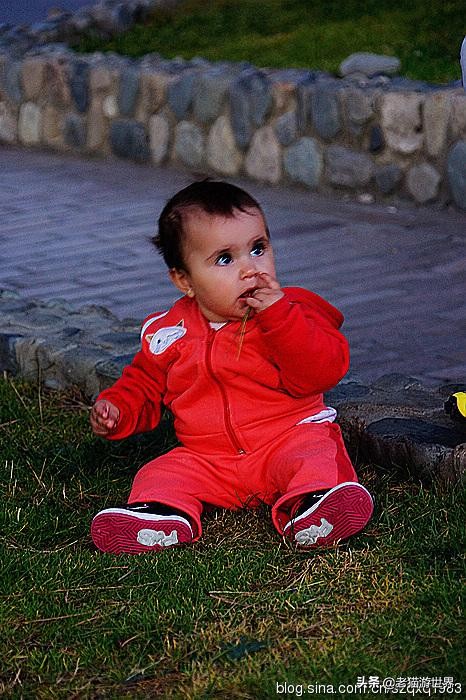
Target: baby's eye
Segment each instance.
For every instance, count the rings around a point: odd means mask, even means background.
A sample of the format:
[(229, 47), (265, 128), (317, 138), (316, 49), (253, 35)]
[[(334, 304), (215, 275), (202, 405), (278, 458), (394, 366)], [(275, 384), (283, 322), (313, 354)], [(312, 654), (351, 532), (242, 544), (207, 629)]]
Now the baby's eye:
[(266, 244), (265, 241), (257, 241), (253, 246), (251, 250), (251, 255), (254, 256), (261, 256), (264, 252), (266, 248)]
[(228, 253), (222, 253), (216, 258), (215, 263), (217, 265), (224, 266), (230, 264), (232, 261), (232, 256)]

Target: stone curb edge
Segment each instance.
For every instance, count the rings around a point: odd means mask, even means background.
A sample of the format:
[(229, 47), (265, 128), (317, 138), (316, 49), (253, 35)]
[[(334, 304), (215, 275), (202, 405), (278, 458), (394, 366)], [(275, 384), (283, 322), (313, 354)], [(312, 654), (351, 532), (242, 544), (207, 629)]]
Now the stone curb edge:
[[(103, 306), (91, 305), (76, 309), (63, 300), (42, 301), (22, 298), (15, 292), (0, 289), (0, 371), (33, 382), (37, 382), (49, 389), (60, 390), (77, 387), (89, 401), (116, 380), (139, 348), (140, 323), (132, 319), (119, 319)], [(370, 385), (351, 380), (345, 381), (326, 395), (326, 401), (337, 409), (342, 430), (352, 459), (357, 462), (370, 461), (392, 472), (396, 470), (427, 483), (435, 481), (445, 485), (459, 482), (466, 470), (466, 427), (452, 422), (443, 410), (444, 402), (451, 391), (466, 389), (466, 385), (443, 386), (437, 389), (427, 388), (415, 379), (393, 374), (384, 376)]]

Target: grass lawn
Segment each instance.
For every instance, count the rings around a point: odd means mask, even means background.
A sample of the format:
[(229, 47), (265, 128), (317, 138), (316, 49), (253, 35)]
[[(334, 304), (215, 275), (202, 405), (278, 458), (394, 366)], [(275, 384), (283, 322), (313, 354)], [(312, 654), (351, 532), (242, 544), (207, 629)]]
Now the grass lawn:
[(116, 444), (94, 438), (87, 426), (88, 410), (78, 393), (45, 393), (35, 386), (5, 379), (0, 381), (1, 524), (0, 695), (21, 698), (258, 698), (297, 697), (297, 693), (276, 695), (277, 684), (354, 684), (359, 677), (451, 677), (464, 682), (464, 632), (461, 628), (464, 539), (464, 494), (461, 489), (424, 488), (398, 474), (389, 475), (372, 466), (361, 466), (360, 475), (376, 497), (376, 515), (366, 531), (348, 545), (321, 552), (303, 553), (282, 542), (270, 523), (268, 511), (231, 513), (214, 512), (205, 518), (205, 535), (197, 544), (152, 556), (111, 556), (95, 552), (88, 533), (91, 516), (102, 507), (123, 503), (136, 468), (171, 444), (169, 429)]
[(443, 2), (420, 0), (286, 0), (219, 0), (213, 2), (202, 0), (188, 0), (179, 9), (168, 11), (156, 11), (150, 20), (107, 42), (92, 37), (84, 38), (77, 47), (80, 51), (114, 51), (130, 56), (140, 56), (155, 51), (167, 58), (202, 56), (212, 61), (226, 60), (239, 61), (246, 60), (258, 66), (301, 67), (336, 72), (341, 61), (355, 51), (367, 51), (398, 56), (402, 63), (402, 74), (412, 78), (442, 83), (460, 79), (459, 52), (462, 39), (466, 32), (466, 17), (464, 0), (447, 0)]

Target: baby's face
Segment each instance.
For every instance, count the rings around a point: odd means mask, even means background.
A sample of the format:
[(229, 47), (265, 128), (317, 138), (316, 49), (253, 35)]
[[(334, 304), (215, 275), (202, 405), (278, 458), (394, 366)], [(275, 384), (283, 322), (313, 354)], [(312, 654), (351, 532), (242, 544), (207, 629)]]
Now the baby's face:
[(209, 215), (202, 211), (194, 213), (189, 217), (185, 229), (184, 256), (187, 272), (172, 272), (172, 279), (179, 288), (186, 293), (190, 287), (190, 295), (195, 297), (203, 314), (209, 321), (222, 322), (244, 318), (248, 306), (244, 297), (253, 295), (255, 289), (259, 286), (258, 273), (265, 272), (275, 279), (276, 275), (273, 251), (267, 233), (262, 215), (258, 210), (251, 209), (246, 212), (238, 211), (233, 217), (227, 218)]

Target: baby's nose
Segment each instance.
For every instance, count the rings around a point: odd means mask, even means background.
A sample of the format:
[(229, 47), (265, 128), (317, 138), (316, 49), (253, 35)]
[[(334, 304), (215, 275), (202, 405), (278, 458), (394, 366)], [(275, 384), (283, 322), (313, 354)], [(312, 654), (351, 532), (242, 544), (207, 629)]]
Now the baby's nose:
[(257, 270), (254, 265), (251, 263), (249, 265), (241, 270), (241, 279), (245, 279), (250, 278), (256, 276), (257, 272)]
[(258, 270), (257, 264), (255, 259), (248, 255), (243, 257), (241, 261), (240, 269), (240, 273), (241, 279), (245, 279), (253, 277), (257, 274)]

